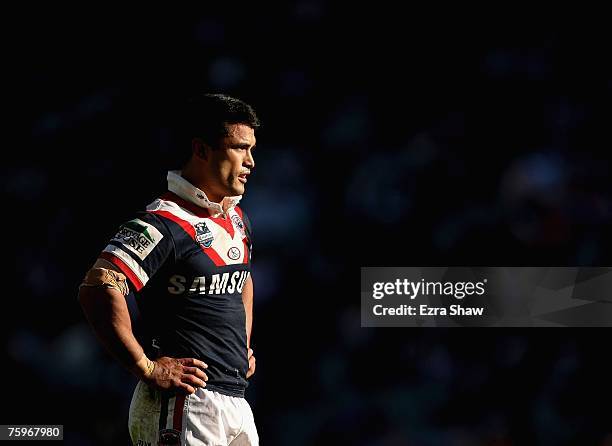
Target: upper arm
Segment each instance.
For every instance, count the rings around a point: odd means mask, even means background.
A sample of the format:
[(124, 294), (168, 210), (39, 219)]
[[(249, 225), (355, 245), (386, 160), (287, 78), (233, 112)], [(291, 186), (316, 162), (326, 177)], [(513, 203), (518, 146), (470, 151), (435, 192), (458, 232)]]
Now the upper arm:
[(109, 321), (113, 323), (118, 319), (129, 320), (129, 315), (125, 296), (118, 290), (114, 288), (90, 286), (83, 286), (79, 288), (78, 298), (79, 302), (88, 320), (94, 327), (105, 324)]

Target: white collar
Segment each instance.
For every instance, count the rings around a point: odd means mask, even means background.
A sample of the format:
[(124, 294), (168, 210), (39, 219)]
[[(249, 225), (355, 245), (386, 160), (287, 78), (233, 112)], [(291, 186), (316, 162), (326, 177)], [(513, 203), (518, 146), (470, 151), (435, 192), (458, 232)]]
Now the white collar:
[(168, 190), (174, 193), (180, 197), (195, 204), (200, 207), (210, 210), (212, 214), (222, 214), (227, 212), (236, 206), (243, 196), (232, 196), (224, 197), (221, 203), (216, 203), (209, 200), (204, 192), (193, 185), (181, 176), (180, 170), (168, 171), (167, 179), (168, 181)]

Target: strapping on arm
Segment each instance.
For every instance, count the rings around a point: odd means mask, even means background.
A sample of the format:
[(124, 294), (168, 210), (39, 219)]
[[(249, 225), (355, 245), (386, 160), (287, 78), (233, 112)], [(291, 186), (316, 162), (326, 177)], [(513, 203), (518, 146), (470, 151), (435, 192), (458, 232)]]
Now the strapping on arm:
[[(95, 287), (116, 289), (124, 295), (129, 294), (129, 289), (126, 276), (120, 272), (113, 269), (102, 267), (99, 259), (90, 270), (86, 274), (80, 287)], [(110, 262), (106, 262), (110, 264), (105, 266), (111, 265)]]
[(135, 370), (143, 376), (147, 378), (151, 377), (155, 368), (156, 364), (153, 360), (152, 362), (143, 352), (143, 354), (140, 359), (136, 362), (135, 366)]

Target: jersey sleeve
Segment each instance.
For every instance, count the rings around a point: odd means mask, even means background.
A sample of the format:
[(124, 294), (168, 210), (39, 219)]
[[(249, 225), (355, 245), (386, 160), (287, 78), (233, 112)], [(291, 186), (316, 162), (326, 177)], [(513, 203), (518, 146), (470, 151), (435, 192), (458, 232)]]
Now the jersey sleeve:
[(100, 257), (112, 263), (122, 271), (130, 281), (133, 289), (140, 291), (167, 260), (174, 257), (174, 243), (171, 235), (164, 223), (156, 216), (146, 212), (140, 214), (135, 218), (122, 224), (101, 254)]

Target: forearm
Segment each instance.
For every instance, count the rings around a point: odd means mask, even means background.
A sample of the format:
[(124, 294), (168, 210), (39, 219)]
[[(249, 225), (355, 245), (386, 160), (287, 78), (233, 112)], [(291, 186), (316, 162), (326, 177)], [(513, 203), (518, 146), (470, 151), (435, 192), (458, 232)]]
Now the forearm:
[(243, 303), (245, 310), (246, 321), (245, 323), (246, 327), (247, 347), (248, 349), (250, 346), (250, 341), (252, 328), (253, 298), (253, 283), (250, 274), (243, 288), (242, 297)]
[(134, 336), (132, 331), (131, 320), (124, 295), (115, 289), (96, 287), (81, 287), (79, 293), (79, 300), (85, 314), (97, 337), (108, 351), (124, 366), (140, 379), (149, 374), (152, 370), (153, 365), (144, 354), (144, 350)]

